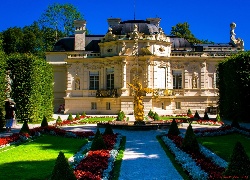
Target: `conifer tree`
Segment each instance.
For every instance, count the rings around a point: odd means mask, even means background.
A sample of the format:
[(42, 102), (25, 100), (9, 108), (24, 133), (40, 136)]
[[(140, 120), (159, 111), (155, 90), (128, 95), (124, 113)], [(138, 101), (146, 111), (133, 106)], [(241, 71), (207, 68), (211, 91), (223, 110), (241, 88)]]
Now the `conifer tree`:
[(182, 143), (181, 148), (186, 152), (199, 152), (200, 150), (198, 142), (192, 128), (191, 124), (190, 123), (186, 131), (185, 136)]
[(236, 142), (236, 143), (233, 150), (229, 164), (224, 174), (226, 178), (227, 177), (235, 177), (238, 179), (247, 179), (242, 177), (250, 177), (250, 162), (249, 158), (246, 153), (244, 149), (244, 148), (240, 142)]
[(42, 121), (41, 126), (42, 127), (47, 127), (48, 125), (47, 119), (45, 115)]
[(174, 118), (170, 126), (168, 133), (168, 135), (172, 135), (177, 136), (181, 133), (180, 132), (179, 130), (176, 122)]
[(55, 164), (52, 174), (51, 180), (76, 180), (76, 178), (74, 174), (72, 169), (71, 169), (67, 160), (65, 157), (64, 153), (60, 151), (55, 163)]

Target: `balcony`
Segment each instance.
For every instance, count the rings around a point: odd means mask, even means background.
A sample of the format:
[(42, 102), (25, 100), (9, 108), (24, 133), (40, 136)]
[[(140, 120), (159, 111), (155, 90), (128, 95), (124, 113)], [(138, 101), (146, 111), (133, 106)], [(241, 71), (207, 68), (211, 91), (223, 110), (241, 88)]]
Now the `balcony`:
[(97, 90), (96, 93), (96, 97), (111, 98), (118, 97), (118, 90), (116, 89), (113, 89), (109, 90)]

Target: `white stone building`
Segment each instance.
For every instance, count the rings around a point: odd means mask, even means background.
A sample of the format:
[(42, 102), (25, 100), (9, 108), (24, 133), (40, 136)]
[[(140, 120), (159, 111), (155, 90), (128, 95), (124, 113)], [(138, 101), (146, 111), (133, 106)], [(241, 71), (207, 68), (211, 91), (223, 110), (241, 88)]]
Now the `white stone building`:
[(218, 99), (218, 91), (216, 83), (216, 66), (219, 61), (240, 51), (244, 50), (243, 40), (235, 38), (234, 28), (237, 26), (233, 23), (231, 24), (230, 39), (230, 43), (200, 44), (192, 44), (182, 38), (167, 36), (161, 27), (159, 18), (149, 18), (145, 20), (133, 20), (123, 21), (118, 18), (110, 18), (108, 22), (109, 29), (105, 35), (85, 35), (86, 21), (75, 21), (75, 35), (71, 37), (66, 37), (61, 39), (55, 44), (54, 51), (46, 53), (47, 62), (53, 65), (54, 75), (54, 103), (55, 111), (57, 111), (60, 105), (65, 104), (65, 109), (64, 113), (80, 113), (84, 111), (88, 114), (116, 114), (121, 110), (128, 114), (133, 114), (133, 101), (132, 90), (129, 88), (128, 83), (133, 83), (134, 76), (139, 77), (139, 82), (145, 87), (154, 89), (154, 93), (145, 94), (144, 101), (144, 109), (146, 114), (150, 110), (164, 115), (186, 113), (189, 108), (193, 112), (197, 111), (203, 113), (207, 107), (216, 107)]

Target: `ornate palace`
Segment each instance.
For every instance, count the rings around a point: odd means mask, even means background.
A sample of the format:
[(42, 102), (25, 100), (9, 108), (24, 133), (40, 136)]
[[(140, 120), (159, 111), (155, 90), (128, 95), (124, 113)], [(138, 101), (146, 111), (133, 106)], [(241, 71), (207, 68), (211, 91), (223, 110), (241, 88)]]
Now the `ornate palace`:
[(55, 111), (57, 111), (60, 105), (65, 104), (65, 109), (64, 113), (80, 113), (84, 111), (88, 114), (116, 114), (120, 111), (124, 111), (127, 114), (133, 114), (134, 102), (133, 89), (130, 85), (136, 77), (143, 88), (147, 88), (153, 90), (144, 94), (143, 101), (145, 113), (151, 110), (160, 114), (173, 114), (186, 113), (188, 109), (202, 113), (208, 108), (217, 106), (218, 97), (216, 66), (219, 61), (236, 53), (244, 50), (244, 42), (239, 38), (236, 39), (234, 31), (236, 24), (231, 22), (230, 41), (226, 43), (202, 44), (191, 44), (185, 39), (166, 35), (160, 25), (160, 18), (149, 18), (145, 20), (133, 20), (123, 21), (118, 18), (110, 18), (108, 21), (108, 29), (106, 35), (86, 35), (86, 21), (75, 21), (75, 35), (71, 37), (66, 37), (61, 39), (56, 43), (52, 52), (47, 52), (46, 55), (47, 62), (53, 66), (54, 74), (54, 103)]

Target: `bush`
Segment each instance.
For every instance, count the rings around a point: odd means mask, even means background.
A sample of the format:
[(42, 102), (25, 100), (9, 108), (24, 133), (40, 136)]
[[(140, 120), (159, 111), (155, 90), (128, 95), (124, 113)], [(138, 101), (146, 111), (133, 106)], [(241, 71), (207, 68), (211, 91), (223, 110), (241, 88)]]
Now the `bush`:
[(216, 119), (216, 121), (220, 122), (221, 120), (220, 116), (221, 115), (217, 114)]
[(48, 125), (47, 119), (46, 116), (44, 116), (41, 124), (41, 127), (47, 127)]
[(176, 122), (174, 118), (170, 126), (168, 133), (168, 135), (172, 135), (177, 136), (181, 133), (180, 132), (179, 130)]
[(197, 109), (194, 116), (194, 118), (199, 119), (201, 119), (199, 113), (198, 114)]
[(125, 117), (125, 113), (123, 111), (119, 111), (118, 115), (116, 120), (119, 121), (123, 121)]
[(160, 118), (158, 114), (158, 113), (155, 112), (153, 116), (154, 121), (160, 120)]
[(204, 114), (203, 120), (209, 120), (209, 117), (206, 111)]
[(0, 132), (4, 127), (5, 125), (3, 111), (2, 113), (3, 109), (1, 107), (0, 109)]
[(237, 177), (237, 179), (244, 178), (242, 179), (247, 179), (242, 177), (250, 177), (250, 162), (249, 158), (246, 153), (244, 149), (244, 148), (240, 142), (236, 142), (236, 143), (233, 150), (229, 164), (224, 174), (226, 177), (229, 176), (233, 177)]
[(60, 116), (59, 115), (56, 121), (57, 125), (58, 124), (62, 123), (62, 120)]
[(71, 120), (72, 122), (73, 118), (73, 117), (71, 113), (69, 113), (69, 115), (67, 119), (67, 120)]
[(30, 133), (30, 130), (28, 124), (28, 120), (25, 120), (22, 126), (22, 128), (21, 128), (19, 133)]
[(112, 128), (110, 124), (109, 123), (106, 127), (106, 128), (103, 134), (106, 135), (113, 135), (114, 133)]
[(79, 113), (77, 113), (75, 119), (78, 120), (80, 119), (80, 117)]
[(98, 128), (97, 131), (93, 140), (92, 143), (90, 150), (94, 151), (97, 150), (107, 149), (105, 143), (101, 134)]
[(192, 113), (190, 109), (188, 109), (187, 115), (188, 117), (192, 116)]
[(198, 142), (192, 128), (191, 124), (190, 123), (186, 131), (185, 136), (182, 143), (181, 148), (186, 152), (199, 152), (200, 150)]
[(150, 109), (149, 113), (148, 111), (148, 116), (152, 118), (154, 115), (153, 111)]
[(81, 116), (85, 117), (86, 115), (85, 111), (83, 111), (81, 115)]
[(231, 124), (231, 126), (239, 129), (240, 127), (239, 123), (238, 123), (237, 119), (234, 119)]
[(55, 163), (55, 164), (52, 174), (51, 180), (76, 180), (76, 178), (74, 174), (72, 169), (71, 169), (67, 160), (64, 155), (64, 153), (60, 151)]

